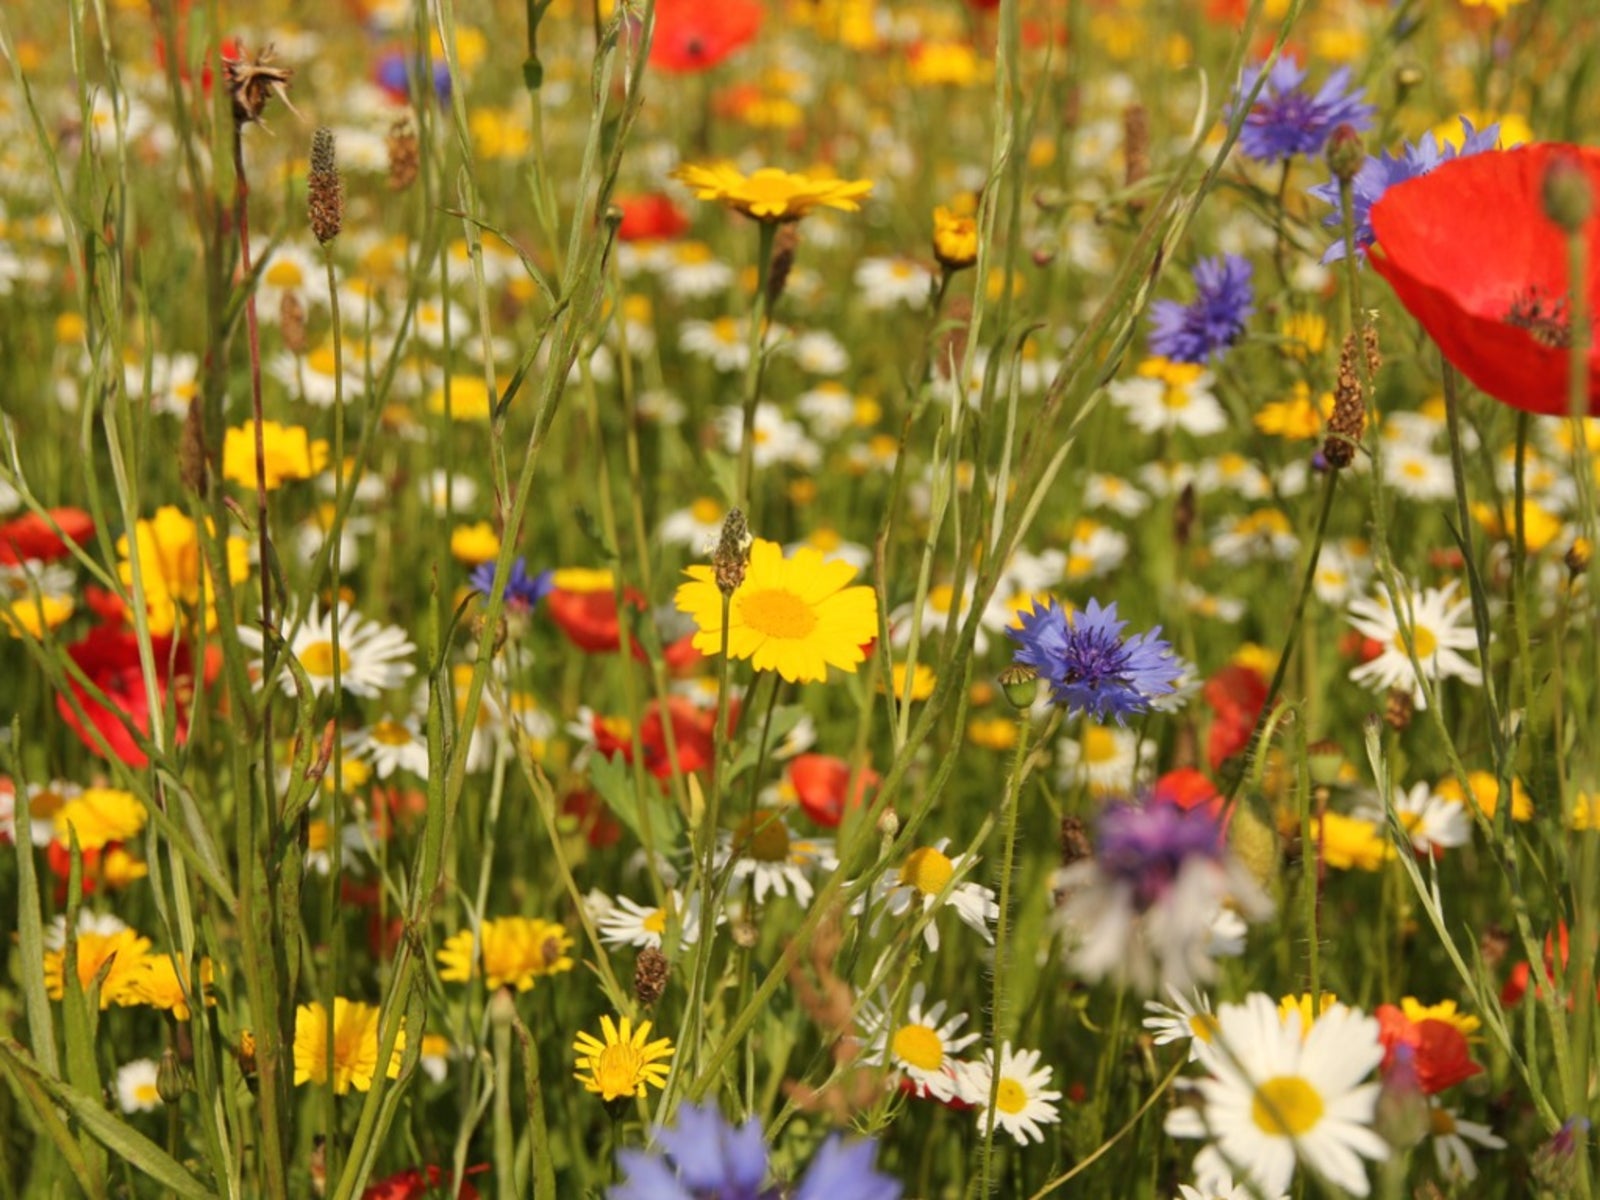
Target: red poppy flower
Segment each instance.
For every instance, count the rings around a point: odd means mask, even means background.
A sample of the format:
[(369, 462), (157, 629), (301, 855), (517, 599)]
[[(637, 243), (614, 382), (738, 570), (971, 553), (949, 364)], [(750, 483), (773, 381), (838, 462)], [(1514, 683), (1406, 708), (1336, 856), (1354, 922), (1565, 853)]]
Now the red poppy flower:
[[(449, 1172), (435, 1165), (431, 1165), (421, 1168), (410, 1168), (373, 1183), (364, 1190), (362, 1200), (412, 1200), (442, 1192), (449, 1177)], [(455, 1194), (458, 1200), (477, 1200), (479, 1193), (473, 1185), (463, 1180)], [(489, 1171), (489, 1163), (469, 1166), (464, 1173), (469, 1176)]]
[(576, 832), (581, 833), (590, 849), (607, 849), (621, 840), (622, 826), (613, 816), (605, 801), (595, 792), (584, 789), (568, 793), (561, 802), (561, 814), (576, 824)]
[(623, 216), (616, 235), (621, 241), (644, 241), (672, 239), (684, 232), (690, 226), (687, 217), (675, 206), (670, 197), (658, 192), (639, 195), (618, 197), (615, 202), (622, 210)]
[(1158, 778), (1152, 788), (1152, 796), (1154, 800), (1173, 804), (1186, 812), (1204, 806), (1215, 815), (1220, 815), (1222, 798), (1212, 781), (1198, 769), (1185, 767), (1172, 770)]
[[(1483, 1067), (1471, 1059), (1467, 1038), (1457, 1026), (1447, 1021), (1430, 1018), (1414, 1022), (1396, 1005), (1380, 1005), (1376, 1011), (1380, 1029), (1380, 1040), (1386, 1051), (1381, 1069), (1387, 1074), (1399, 1058), (1407, 1057), (1421, 1091), (1427, 1095), (1436, 1094), (1481, 1072)], [(1409, 1049), (1409, 1056), (1400, 1055), (1401, 1046)]]
[(31, 513), (0, 524), (0, 565), (14, 565), (26, 560), (53, 561), (67, 555), (69, 542), (84, 546), (94, 534), (94, 521), (88, 513), (75, 507), (50, 508), (49, 515), (60, 529), (60, 535), (44, 517)]
[(1205, 684), (1203, 696), (1214, 712), (1214, 717), (1208, 736), (1208, 759), (1211, 769), (1215, 772), (1228, 758), (1245, 751), (1267, 697), (1267, 682), (1259, 673), (1247, 667), (1235, 664), (1223, 667)]
[(703, 71), (718, 64), (753, 39), (761, 29), (764, 13), (760, 0), (717, 0), (713, 4), (703, 0), (656, 0), (655, 28), (650, 57), (650, 64), (668, 72), (681, 73)]
[[(1565, 298), (1568, 294), (1566, 234), (1544, 214), (1541, 192), (1551, 166), (1564, 162), (1583, 172), (1591, 190), (1600, 195), (1600, 150), (1549, 143), (1456, 158), (1421, 176), (1389, 188), (1370, 210), (1374, 238), (1369, 260), (1436, 343), (1446, 359), (1486, 393), (1511, 406), (1534, 413), (1561, 415), (1567, 413), (1571, 334)], [(1600, 348), (1590, 346), (1586, 384), (1589, 415), (1600, 415)], [(1584, 285), (1591, 318), (1600, 306), (1600, 265), (1591, 260)], [(1591, 246), (1600, 241), (1600, 214), (1588, 220), (1584, 236)]]
[[(614, 595), (610, 589), (579, 591), (554, 588), (547, 597), (547, 610), (571, 643), (588, 653), (610, 653), (618, 650), (620, 641), (619, 623)], [(631, 588), (624, 592), (624, 599), (642, 612), (645, 605), (644, 597)], [(635, 641), (634, 655), (641, 660), (646, 656)]]
[[(66, 650), (83, 673), (102, 691), (112, 707), (106, 708), (75, 680), (69, 679), (69, 688), (92, 724), (120, 760), (133, 767), (143, 767), (147, 762), (128, 726), (148, 738), (152, 719), (135, 635), (122, 629), (100, 625)], [(165, 707), (170, 689), (176, 697), (176, 743), (182, 746), (188, 735), (188, 707), (193, 689), (194, 674), (188, 645), (180, 642), (174, 654), (169, 639), (153, 639), (158, 703)], [(99, 741), (83, 724), (65, 695), (57, 695), (57, 709), (66, 722), (93, 753), (102, 754)], [(220, 667), (220, 651), (214, 645), (208, 648), (204, 672), (205, 682), (211, 682)]]
[(859, 808), (880, 781), (879, 774), (865, 765), (856, 773), (854, 789), (851, 788), (852, 766), (842, 758), (819, 754), (801, 754), (789, 763), (789, 778), (803, 810), (815, 823), (831, 828), (839, 827), (846, 809)]

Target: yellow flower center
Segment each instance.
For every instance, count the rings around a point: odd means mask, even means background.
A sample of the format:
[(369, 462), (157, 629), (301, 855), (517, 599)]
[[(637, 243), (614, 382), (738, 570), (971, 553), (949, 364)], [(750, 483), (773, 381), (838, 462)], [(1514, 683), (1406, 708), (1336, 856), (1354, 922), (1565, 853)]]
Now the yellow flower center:
[(933, 611), (946, 614), (950, 612), (954, 598), (954, 591), (952, 585), (942, 584), (932, 588), (928, 594), (927, 603)]
[(380, 720), (371, 728), (371, 736), (374, 741), (385, 745), (398, 746), (409, 744), (412, 739), (410, 732), (403, 724), (389, 720)]
[(1195, 1038), (1203, 1043), (1209, 1043), (1218, 1031), (1218, 1024), (1216, 1019), (1213, 1015), (1205, 1013), (1196, 1013), (1189, 1019), (1188, 1023), (1191, 1033)]
[(643, 1054), (639, 1048), (627, 1042), (615, 1042), (605, 1046), (597, 1057), (593, 1070), (594, 1079), (599, 1084), (604, 1099), (609, 1100), (622, 1096), (633, 1094), (639, 1085), (640, 1076), (644, 1063)]
[[(320, 641), (311, 644), (298, 655), (307, 674), (331, 678), (334, 672), (335, 652), (330, 641)], [(350, 656), (341, 648), (337, 653), (338, 666), (341, 672), (348, 671), (350, 666)]]
[(1191, 398), (1185, 387), (1181, 385), (1170, 385), (1164, 390), (1163, 402), (1169, 410), (1180, 411), (1190, 406)]
[(937, 895), (952, 877), (954, 870), (952, 860), (934, 847), (923, 847), (909, 854), (899, 872), (899, 884), (913, 887), (928, 897)]
[(159, 1099), (159, 1092), (154, 1082), (141, 1082), (135, 1086), (134, 1095), (137, 1102), (144, 1105), (155, 1104)]
[(720, 502), (710, 498), (700, 498), (695, 501), (691, 508), (691, 513), (694, 519), (703, 524), (709, 524), (720, 521), (723, 514)]
[(271, 286), (283, 288), (297, 287), (303, 283), (303, 276), (298, 264), (290, 260), (280, 259), (272, 263), (265, 272), (265, 281)]
[(641, 926), (645, 931), (659, 935), (663, 934), (666, 927), (667, 915), (665, 909), (658, 908), (643, 919)]
[(1258, 1128), (1268, 1135), (1298, 1137), (1312, 1130), (1322, 1118), (1324, 1110), (1322, 1098), (1315, 1088), (1300, 1076), (1275, 1076), (1256, 1089), (1251, 1106), (1251, 1117)]
[(810, 635), (817, 625), (817, 617), (811, 606), (793, 592), (783, 588), (766, 588), (739, 598), (740, 614), (745, 624), (765, 636), (784, 639), (803, 639)]
[[(1417, 658), (1425, 661), (1433, 657), (1438, 648), (1437, 639), (1431, 631), (1420, 625), (1413, 628), (1413, 640)], [(1394, 645), (1402, 654), (1406, 653), (1404, 638), (1398, 631), (1393, 640)]]
[(740, 856), (763, 862), (787, 862), (790, 850), (790, 840), (789, 833), (782, 819), (774, 812), (758, 812), (747, 818), (735, 832), (733, 840), (734, 852)]
[(926, 1025), (912, 1024), (901, 1028), (893, 1035), (892, 1044), (893, 1055), (901, 1061), (915, 1068), (925, 1071), (937, 1071), (942, 1067), (944, 1059), (944, 1047), (941, 1039), (935, 1030)]
[(1117, 756), (1117, 744), (1115, 736), (1111, 730), (1096, 726), (1085, 730), (1083, 738), (1083, 758), (1085, 762), (1098, 765), (1111, 761)]
[(1015, 1079), (1004, 1077), (1000, 1081), (996, 1098), (996, 1108), (1001, 1112), (1012, 1114), (1020, 1113), (1026, 1108), (1028, 1097), (1025, 1088)]

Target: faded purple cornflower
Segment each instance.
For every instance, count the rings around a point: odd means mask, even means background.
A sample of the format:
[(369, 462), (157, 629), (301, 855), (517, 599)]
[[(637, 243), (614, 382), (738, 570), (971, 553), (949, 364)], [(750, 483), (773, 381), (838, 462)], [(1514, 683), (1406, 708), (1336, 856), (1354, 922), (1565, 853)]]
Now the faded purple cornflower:
[[(1499, 126), (1495, 123), (1478, 132), (1465, 116), (1460, 118), (1463, 136), (1460, 146), (1438, 140), (1433, 131), (1426, 132), (1415, 144), (1404, 142), (1397, 153), (1386, 151), (1378, 156), (1367, 156), (1351, 182), (1351, 201), (1355, 247), (1361, 260), (1374, 239), (1370, 219), (1371, 209), (1390, 187), (1429, 173), (1442, 163), (1494, 149), (1499, 141)], [(1341, 232), (1327, 249), (1321, 259), (1324, 264), (1342, 260), (1345, 256), (1338, 180), (1330, 180), (1307, 190), (1308, 194), (1330, 205), (1335, 210), (1323, 220), (1324, 226)]]
[(1151, 329), (1148, 342), (1150, 352), (1175, 362), (1203, 364), (1219, 357), (1244, 334), (1247, 320), (1255, 312), (1251, 264), (1241, 256), (1231, 254), (1204, 259), (1194, 269), (1195, 300), (1186, 305), (1173, 300), (1159, 300), (1151, 306)]
[[(553, 588), (553, 572), (547, 569), (533, 576), (528, 576), (525, 558), (519, 555), (512, 566), (505, 591), (505, 607), (510, 613), (530, 612)], [(487, 562), (478, 566), (472, 573), (469, 580), (470, 586), (481, 594), (488, 595), (492, 591), (495, 569), (494, 562)]]
[(1104, 808), (1097, 826), (1094, 855), (1057, 873), (1056, 891), (1061, 900), (1057, 918), (1069, 941), (1068, 961), (1072, 971), (1091, 982), (1110, 977), (1148, 994), (1161, 987), (1183, 991), (1215, 978), (1215, 960), (1228, 940), (1243, 938), (1240, 916), (1257, 921), (1271, 914), (1272, 902), (1228, 848), (1219, 817), (1204, 807), (1186, 810), (1173, 803), (1151, 799), (1144, 803), (1115, 802)]
[[(1296, 156), (1320, 154), (1335, 127), (1347, 123), (1359, 131), (1370, 129), (1375, 109), (1364, 101), (1364, 88), (1351, 89), (1349, 68), (1339, 68), (1314, 92), (1305, 86), (1306, 72), (1295, 60), (1284, 56), (1274, 64), (1241, 129), (1238, 141), (1241, 152), (1248, 158), (1265, 163), (1284, 162)], [(1225, 112), (1225, 119), (1231, 120), (1238, 104), (1248, 97), (1262, 74), (1260, 66), (1248, 67)]]
[(1126, 638), (1122, 636), (1128, 622), (1118, 620), (1115, 602), (1103, 609), (1095, 599), (1070, 618), (1052, 598), (1041, 608), (1019, 613), (1020, 627), (1007, 628), (1007, 635), (1019, 643), (1013, 661), (1033, 668), (1051, 687), (1053, 701), (1075, 713), (1088, 713), (1101, 722), (1112, 716), (1122, 725), (1127, 717), (1149, 711), (1153, 701), (1172, 692), (1183, 671), (1169, 643), (1159, 637), (1160, 627)]

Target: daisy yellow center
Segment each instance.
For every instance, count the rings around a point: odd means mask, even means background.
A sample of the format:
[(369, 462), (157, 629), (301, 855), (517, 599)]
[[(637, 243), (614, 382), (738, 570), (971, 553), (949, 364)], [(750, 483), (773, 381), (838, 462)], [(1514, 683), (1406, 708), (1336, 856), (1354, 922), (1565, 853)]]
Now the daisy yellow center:
[(1402, 465), (1402, 472), (1409, 477), (1415, 479), (1424, 477), (1427, 473), (1427, 465), (1418, 460), (1413, 459), (1405, 461)]
[(756, 814), (745, 821), (735, 833), (734, 846), (738, 855), (758, 861), (775, 863), (788, 861), (790, 842), (788, 830), (781, 819), (769, 812)]
[(666, 926), (666, 911), (662, 909), (655, 909), (642, 920), (641, 926), (645, 931), (659, 935), (664, 933)]
[(1001, 1112), (1012, 1115), (1020, 1113), (1026, 1108), (1028, 1101), (1026, 1090), (1017, 1080), (1005, 1076), (1000, 1081), (996, 1097), (996, 1108)]
[[(1437, 639), (1431, 631), (1419, 625), (1413, 629), (1413, 639), (1417, 658), (1421, 660), (1427, 660), (1435, 654), (1438, 648)], [(1394, 645), (1402, 654), (1406, 653), (1405, 643), (1401, 634), (1397, 632), (1394, 638)]]
[(138, 1103), (146, 1105), (153, 1104), (159, 1100), (159, 1092), (154, 1082), (141, 1082), (135, 1086), (134, 1097)]
[(605, 1046), (596, 1058), (593, 1070), (594, 1079), (599, 1085), (605, 1097), (631, 1095), (637, 1087), (645, 1063), (641, 1049), (627, 1042), (615, 1042)]
[[(335, 651), (330, 641), (318, 641), (305, 648), (299, 655), (302, 664), (308, 674), (324, 677), (330, 677), (334, 674)], [(349, 654), (341, 648), (337, 653), (337, 660), (340, 671), (348, 671), (350, 664)]]
[(411, 737), (410, 731), (403, 725), (397, 722), (386, 720), (381, 720), (372, 727), (371, 736), (374, 741), (385, 745), (398, 746), (409, 744)]
[(927, 601), (930, 608), (939, 613), (948, 613), (951, 609), (954, 596), (953, 589), (950, 585), (938, 585), (929, 592)]
[(716, 500), (708, 498), (700, 498), (692, 504), (691, 512), (695, 520), (703, 524), (709, 524), (719, 521), (722, 516), (721, 506)]
[(1163, 401), (1168, 410), (1180, 411), (1188, 407), (1191, 399), (1189, 393), (1182, 385), (1177, 386), (1169, 386), (1165, 389)]
[(937, 1032), (926, 1025), (915, 1024), (902, 1027), (893, 1035), (892, 1048), (896, 1058), (912, 1067), (925, 1071), (938, 1071), (943, 1064), (944, 1056), (943, 1043)]
[(316, 374), (328, 377), (334, 376), (337, 366), (337, 360), (332, 349), (325, 347), (316, 350), (307, 356), (306, 365)]
[(740, 612), (744, 623), (759, 633), (769, 637), (784, 639), (803, 639), (810, 635), (817, 625), (817, 617), (811, 606), (793, 592), (783, 588), (765, 588), (739, 598)]
[(1102, 764), (1113, 760), (1117, 754), (1117, 745), (1115, 736), (1110, 730), (1098, 727), (1091, 727), (1085, 731), (1083, 739), (1083, 757), (1086, 762), (1094, 764)]
[(1430, 1110), (1430, 1124), (1432, 1134), (1436, 1137), (1444, 1137), (1457, 1133), (1457, 1125), (1453, 1115), (1447, 1110), (1441, 1107), (1435, 1107)]
[(899, 880), (902, 885), (911, 886), (928, 896), (937, 895), (952, 877), (954, 869), (952, 861), (940, 851), (931, 847), (924, 847), (913, 852), (906, 860), (899, 871)]
[(1318, 1124), (1324, 1114), (1324, 1104), (1318, 1091), (1301, 1076), (1275, 1076), (1257, 1088), (1251, 1104), (1251, 1118), (1258, 1128), (1268, 1135), (1297, 1137), (1306, 1134)]
[(269, 285), (277, 287), (296, 287), (303, 283), (302, 272), (296, 263), (286, 260), (281, 260), (270, 264), (264, 277)]
[(1191, 1033), (1195, 1038), (1203, 1043), (1210, 1043), (1218, 1030), (1217, 1020), (1213, 1015), (1206, 1013), (1197, 1013), (1190, 1018), (1188, 1022)]

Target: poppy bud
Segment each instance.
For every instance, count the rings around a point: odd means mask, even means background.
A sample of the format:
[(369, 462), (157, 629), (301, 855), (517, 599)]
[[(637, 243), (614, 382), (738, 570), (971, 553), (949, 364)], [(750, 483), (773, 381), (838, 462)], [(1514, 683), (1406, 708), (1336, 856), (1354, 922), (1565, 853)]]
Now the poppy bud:
[(1593, 194), (1583, 167), (1570, 158), (1559, 156), (1551, 159), (1542, 179), (1542, 203), (1546, 215), (1569, 234), (1576, 234), (1593, 212)]
[(1366, 159), (1365, 145), (1358, 131), (1347, 122), (1338, 126), (1330, 136), (1325, 153), (1326, 162), (1334, 178), (1344, 184), (1354, 179)]
[(158, 1066), (156, 1084), (157, 1092), (163, 1103), (170, 1105), (178, 1102), (186, 1089), (182, 1068), (173, 1049), (169, 1047), (164, 1050)]
[(999, 681), (1008, 701), (1016, 708), (1024, 710), (1032, 706), (1037, 696), (1038, 687), (1036, 670), (1028, 666), (1015, 664), (1006, 668), (1000, 673)]
[(1344, 761), (1342, 750), (1337, 743), (1325, 739), (1316, 742), (1308, 747), (1308, 767), (1312, 782), (1323, 787), (1330, 787), (1338, 782), (1339, 773)]

